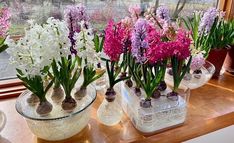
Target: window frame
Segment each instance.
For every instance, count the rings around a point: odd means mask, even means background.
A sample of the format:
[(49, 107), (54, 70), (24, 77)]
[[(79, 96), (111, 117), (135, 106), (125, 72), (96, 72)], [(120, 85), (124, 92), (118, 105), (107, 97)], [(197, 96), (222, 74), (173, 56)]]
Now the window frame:
[[(0, 100), (3, 99), (15, 97), (19, 96), (22, 92), (26, 90), (25, 86), (24, 86), (22, 81), (21, 81), (16, 77), (14, 78), (4, 79), (4, 78), (0, 80)], [(18, 35), (16, 36), (11, 36), (12, 39), (17, 40), (21, 37), (23, 36)]]
[[(19, 79), (15, 78), (13, 79), (0, 80), (0, 100), (3, 99), (15, 97), (19, 96), (22, 92), (26, 90), (26, 89), (23, 84)], [(234, 0), (219, 0), (218, 5), (219, 9), (225, 11), (226, 11), (226, 19), (234, 19)], [(12, 38), (15, 40), (19, 39), (21, 36), (20, 35), (11, 37)]]
[(225, 18), (228, 20), (234, 19), (234, 0), (219, 0), (219, 4), (218, 5), (219, 9), (226, 12)]

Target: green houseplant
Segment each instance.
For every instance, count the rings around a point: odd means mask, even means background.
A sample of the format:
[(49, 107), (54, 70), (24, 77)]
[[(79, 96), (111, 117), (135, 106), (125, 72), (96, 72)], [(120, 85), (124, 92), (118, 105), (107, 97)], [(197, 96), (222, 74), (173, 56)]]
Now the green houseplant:
[[(192, 18), (188, 18), (187, 20), (183, 19), (184, 22), (186, 27), (192, 31), (192, 36), (194, 44), (193, 44), (195, 49), (203, 52), (208, 61), (211, 61), (214, 65), (216, 69), (216, 71), (213, 76), (213, 77), (217, 77), (219, 74), (221, 69), (228, 50), (233, 40), (234, 31), (233, 30), (232, 22), (231, 22), (224, 20), (224, 12), (220, 11), (215, 8), (210, 8), (203, 14), (200, 12), (195, 12)], [(216, 58), (218, 53), (219, 59)]]

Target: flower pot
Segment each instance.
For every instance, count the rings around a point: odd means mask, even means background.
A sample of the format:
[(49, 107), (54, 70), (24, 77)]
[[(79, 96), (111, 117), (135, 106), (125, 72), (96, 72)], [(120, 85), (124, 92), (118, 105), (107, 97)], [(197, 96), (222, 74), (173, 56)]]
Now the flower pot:
[(224, 66), (225, 70), (233, 74), (234, 74), (234, 45), (233, 45), (230, 50), (229, 50), (225, 59)]
[(153, 105), (149, 108), (144, 108), (140, 106), (140, 102), (144, 96), (144, 92), (142, 91), (141, 90), (142, 95), (140, 97), (136, 95), (135, 96), (134, 88), (129, 88), (126, 84), (122, 82), (121, 93), (122, 91), (122, 107), (124, 111), (130, 119), (132, 123), (136, 129), (144, 134), (150, 134), (162, 131), (182, 124), (185, 122), (187, 113), (187, 102), (190, 94), (190, 90), (188, 88), (185, 90), (180, 90), (178, 93), (178, 99), (177, 101), (173, 101), (169, 99), (165, 96), (168, 93), (172, 91), (168, 87), (165, 91), (161, 92), (161, 95), (165, 95), (155, 99), (151, 99), (151, 105)]
[(213, 74), (213, 78), (217, 78), (220, 74), (220, 72), (222, 68), (224, 61), (228, 51), (228, 49), (224, 48), (220, 49), (211, 49), (211, 50), (207, 59), (209, 61), (215, 66), (215, 73)]
[[(213, 64), (208, 61), (206, 61), (204, 65), (200, 68), (200, 72), (199, 73), (193, 72), (195, 71), (190, 70), (190, 72), (185, 75), (185, 76), (182, 80), (179, 87), (181, 89), (187, 88), (188, 87), (190, 89), (195, 89), (200, 87), (207, 83), (211, 78), (215, 71), (215, 68)], [(167, 68), (165, 76), (165, 81), (167, 84), (168, 85), (172, 87), (174, 83), (173, 80), (173, 76), (169, 74), (170, 72), (168, 71), (172, 69), (171, 68)]]
[[(77, 134), (88, 124), (91, 115), (91, 106), (94, 101), (96, 98), (96, 91), (94, 87), (95, 86), (90, 85), (89, 87), (88, 85), (87, 95), (81, 100), (77, 100), (77, 107), (71, 112), (67, 112), (62, 109), (61, 105), (62, 103), (53, 102), (51, 98), (52, 90), (50, 90), (46, 96), (47, 96), (47, 100), (53, 105), (53, 109), (48, 116), (40, 116), (40, 115), (36, 113), (36, 108), (38, 104), (35, 106), (31, 106), (27, 103), (27, 99), (30, 96), (31, 92), (27, 91), (23, 92), (18, 98), (16, 102), (16, 109), (18, 113), (22, 115), (25, 119), (31, 131), (38, 137), (46, 140), (55, 141), (66, 139), (73, 136)], [(74, 95), (75, 90), (73, 90), (71, 95)]]

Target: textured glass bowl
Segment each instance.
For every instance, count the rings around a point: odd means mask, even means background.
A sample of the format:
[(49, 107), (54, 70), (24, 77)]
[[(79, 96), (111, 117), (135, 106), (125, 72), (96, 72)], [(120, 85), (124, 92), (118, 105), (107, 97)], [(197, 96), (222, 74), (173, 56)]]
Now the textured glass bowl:
[[(27, 99), (31, 95), (31, 91), (26, 91), (21, 94), (18, 98), (16, 102), (16, 108), (17, 112), (23, 116), (32, 132), (38, 137), (46, 140), (55, 141), (66, 139), (75, 135), (81, 131), (88, 123), (90, 118), (91, 110), (91, 106), (94, 101), (96, 98), (96, 90), (93, 85), (91, 85), (87, 87), (87, 93), (85, 97), (80, 100), (76, 100), (77, 102), (77, 107), (71, 112), (70, 113), (65, 111), (61, 108), (61, 103), (55, 103), (51, 100), (50, 95), (51, 97), (51, 92), (50, 90), (47, 96), (47, 100), (53, 105), (53, 109), (51, 113), (47, 116), (41, 116), (36, 113), (36, 109), (37, 105), (33, 106), (30, 106), (28, 102), (27, 104)], [(74, 94), (75, 90), (72, 92), (72, 96)]]
[[(206, 61), (202, 68), (201, 69), (202, 73), (200, 74), (196, 74), (192, 73), (192, 71), (189, 72), (191, 73), (187, 76), (190, 76), (189, 79), (186, 80), (185, 78), (181, 80), (180, 87), (178, 87), (182, 89), (186, 88), (195, 89), (200, 87), (207, 83), (211, 78), (213, 75), (215, 71), (215, 68), (213, 64), (207, 61)], [(172, 77), (169, 73), (168, 75), (168, 70), (171, 68), (168, 68), (166, 72), (165, 78), (165, 82), (170, 86), (173, 87), (173, 75)], [(197, 78), (198, 77), (200, 78)]]

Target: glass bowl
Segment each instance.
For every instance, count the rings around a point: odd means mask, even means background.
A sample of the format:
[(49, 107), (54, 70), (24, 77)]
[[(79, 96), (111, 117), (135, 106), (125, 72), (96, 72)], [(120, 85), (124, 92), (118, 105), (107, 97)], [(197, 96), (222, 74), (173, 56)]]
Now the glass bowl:
[[(202, 68), (200, 69), (201, 71), (201, 73), (197, 74), (193, 73), (193, 71), (190, 71), (190, 73), (186, 74), (184, 78), (182, 80), (179, 87), (181, 89), (189, 88), (191, 89), (195, 89), (200, 87), (207, 83), (211, 78), (213, 75), (215, 71), (215, 68), (213, 64), (207, 61), (206, 61)], [(169, 86), (173, 87), (174, 82), (173, 81), (173, 76), (169, 74), (169, 70), (172, 68), (167, 68), (167, 70), (165, 76), (165, 81)]]
[(2, 131), (5, 126), (6, 122), (6, 116), (4, 112), (0, 110), (0, 133)]
[[(91, 114), (91, 106), (94, 101), (96, 98), (96, 90), (94, 86), (90, 84), (87, 88), (87, 93), (85, 97), (84, 97), (80, 100), (76, 100), (77, 102), (77, 107), (71, 112), (67, 112), (62, 109), (61, 104), (62, 103), (54, 103), (50, 97), (51, 95), (52, 90), (49, 91), (46, 97), (49, 102), (53, 105), (53, 109), (49, 115), (45, 116), (41, 116), (36, 113), (36, 107), (37, 107), (39, 103), (33, 106), (28, 103), (27, 100), (30, 96), (32, 93), (28, 90), (22, 93), (17, 99), (16, 104), (15, 106), (18, 113), (22, 115), (25, 119), (31, 131), (38, 137), (46, 140), (55, 141), (66, 139), (71, 137), (77, 134), (88, 124)], [(74, 95), (75, 89), (72, 91), (72, 95)]]

